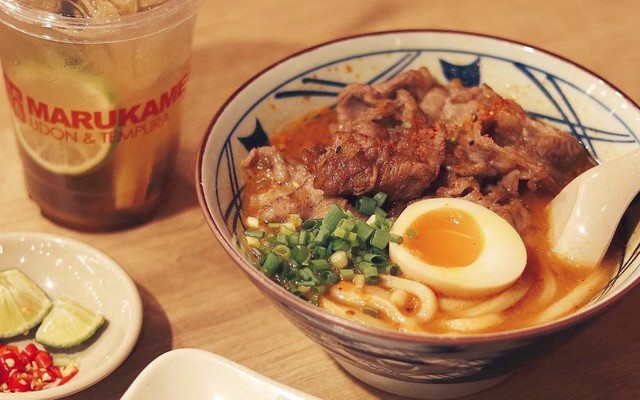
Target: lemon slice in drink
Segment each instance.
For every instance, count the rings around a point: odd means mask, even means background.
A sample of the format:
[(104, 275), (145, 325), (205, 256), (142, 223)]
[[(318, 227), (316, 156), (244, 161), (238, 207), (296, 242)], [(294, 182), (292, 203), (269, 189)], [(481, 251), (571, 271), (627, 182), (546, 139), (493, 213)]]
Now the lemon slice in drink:
[(80, 344), (92, 337), (95, 333), (103, 324), (105, 320), (102, 315), (82, 305), (69, 296), (62, 293), (54, 302), (53, 306), (42, 322), (35, 334), (36, 341), (44, 345), (56, 348), (69, 348)]
[(0, 338), (8, 338), (26, 333), (32, 328), (41, 322), (52, 306), (51, 302), (44, 292), (28, 277), (20, 271), (16, 269), (11, 269), (0, 272)]
[(19, 143), (30, 158), (47, 170), (57, 174), (72, 175), (80, 175), (90, 171), (107, 159), (113, 144), (102, 135), (103, 130), (96, 129), (92, 120), (98, 112), (107, 113), (114, 108), (113, 97), (103, 82), (87, 73), (73, 72), (61, 67), (56, 68), (48, 66), (36, 67), (25, 63), (10, 79), (23, 91), (23, 106), (28, 122), (16, 122), (16, 135)]

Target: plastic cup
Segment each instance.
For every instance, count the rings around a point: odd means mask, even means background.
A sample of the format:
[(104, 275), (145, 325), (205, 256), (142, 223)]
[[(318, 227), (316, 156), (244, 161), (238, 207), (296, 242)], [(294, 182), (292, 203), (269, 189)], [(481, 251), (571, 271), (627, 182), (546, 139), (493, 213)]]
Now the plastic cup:
[(189, 67), (197, 1), (187, 0), (168, 0), (147, 9), (122, 15), (95, 17), (80, 17), (45, 11), (14, 0), (0, 0), (0, 52), (6, 90), (13, 113), (14, 130), (23, 166), (25, 182), (30, 198), (38, 204), (43, 215), (58, 224), (79, 230), (100, 231), (119, 229), (149, 220), (166, 193), (173, 173), (181, 126), (181, 108), (189, 75)]

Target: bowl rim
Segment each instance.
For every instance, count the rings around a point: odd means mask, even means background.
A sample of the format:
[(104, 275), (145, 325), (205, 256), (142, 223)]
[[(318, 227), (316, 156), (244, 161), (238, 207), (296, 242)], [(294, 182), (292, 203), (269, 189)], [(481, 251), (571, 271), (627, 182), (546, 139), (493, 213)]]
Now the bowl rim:
[(266, 74), (285, 62), (321, 48), (358, 39), (377, 36), (414, 34), (457, 35), (489, 40), (511, 45), (527, 47), (545, 56), (553, 58), (570, 65), (601, 81), (615, 91), (640, 113), (639, 105), (612, 83), (589, 69), (561, 55), (527, 43), (491, 34), (451, 29), (400, 29), (398, 30), (384, 30), (343, 36), (304, 48), (276, 61), (265, 67), (247, 80), (230, 95), (217, 110), (202, 136), (197, 155), (195, 181), (198, 202), (209, 227), (224, 250), (249, 278), (264, 283), (265, 287), (275, 298), (262, 294), (272, 300), (287, 304), (300, 310), (309, 317), (327, 324), (344, 326), (358, 335), (373, 337), (379, 340), (389, 340), (417, 345), (479, 345), (483, 344), (530, 340), (537, 337), (548, 336), (592, 320), (616, 304), (629, 292), (640, 285), (640, 276), (619, 291), (600, 303), (563, 318), (542, 324), (520, 329), (489, 333), (449, 335), (427, 334), (417, 334), (371, 327), (333, 315), (306, 301), (290, 294), (275, 282), (270, 279), (236, 252), (234, 246), (229, 242), (209, 211), (204, 191), (202, 168), (205, 151), (214, 127), (225, 110), (246, 88)]

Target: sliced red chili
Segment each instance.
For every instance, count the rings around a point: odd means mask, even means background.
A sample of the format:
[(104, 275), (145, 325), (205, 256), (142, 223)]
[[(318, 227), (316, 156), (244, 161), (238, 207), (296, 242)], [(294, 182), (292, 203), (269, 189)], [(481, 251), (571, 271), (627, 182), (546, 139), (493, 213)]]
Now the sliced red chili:
[(79, 372), (79, 369), (78, 368), (74, 368), (62, 378), (58, 384), (58, 386), (60, 386), (66, 383), (72, 378)]
[(31, 343), (30, 343), (22, 350), (21, 355), (25, 363), (28, 363), (34, 360), (36, 356), (40, 351), (35, 344)]
[(19, 355), (19, 350), (17, 346), (11, 345), (3, 345), (0, 349), (0, 356), (8, 355), (17, 356)]
[(10, 366), (9, 366), (5, 357), (0, 355), (0, 373), (3, 372), (9, 372), (14, 368)]
[(9, 377), (9, 373), (8, 371), (0, 370), (0, 385), (4, 384), (4, 383), (8, 382)]
[(18, 372), (11, 375), (7, 383), (8, 385), (8, 389), (13, 392), (26, 392), (31, 391), (31, 385), (32, 377), (25, 372)]
[(42, 389), (48, 384), (58, 381), (58, 385), (65, 384), (78, 373), (78, 368), (74, 367), (64, 370), (64, 374), (59, 366), (54, 365), (51, 354), (44, 350), (40, 350), (35, 344), (30, 343), (21, 350), (16, 345), (4, 345), (0, 344), (0, 392), (23, 392), (34, 391)]
[(35, 357), (35, 361), (39, 368), (43, 368), (46, 369), (50, 368), (53, 364), (52, 358), (50, 354), (51, 353), (49, 353), (45, 351), (39, 351)]
[(20, 355), (15, 355), (11, 353), (7, 353), (7, 354), (0, 356), (0, 369), (9, 372), (13, 370), (24, 371), (25, 369), (25, 364), (19, 356)]
[(60, 369), (61, 368), (56, 365), (53, 365), (53, 366), (49, 368), (49, 372), (51, 373), (54, 378), (54, 380), (63, 377), (62, 373)]

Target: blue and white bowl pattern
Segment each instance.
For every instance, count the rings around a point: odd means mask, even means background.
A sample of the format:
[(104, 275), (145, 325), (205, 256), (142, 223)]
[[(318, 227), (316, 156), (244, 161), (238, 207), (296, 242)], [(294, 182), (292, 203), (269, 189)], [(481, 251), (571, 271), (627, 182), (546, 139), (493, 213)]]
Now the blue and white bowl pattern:
[(244, 178), (239, 164), (252, 148), (264, 145), (287, 124), (309, 113), (334, 104), (339, 91), (349, 83), (373, 83), (385, 81), (403, 71), (425, 66), (443, 83), (458, 77), (467, 86), (487, 84), (502, 96), (514, 99), (531, 115), (574, 134), (598, 161), (608, 161), (640, 146), (640, 112), (635, 104), (613, 86), (579, 66), (552, 54), (518, 43), (496, 38), (459, 32), (433, 31), (404, 31), (372, 34), (339, 40), (298, 53), (268, 68), (239, 89), (219, 111), (205, 135), (198, 162), (198, 191), (205, 215), (214, 232), (225, 248), (249, 276), (279, 307), (290, 320), (329, 351), (349, 370), (364, 379), (371, 374), (395, 381), (421, 383), (458, 382), (491, 378), (507, 373), (515, 360), (528, 354), (532, 346), (542, 337), (549, 342), (559, 342), (564, 330), (601, 311), (636, 284), (640, 271), (639, 249), (640, 235), (636, 220), (629, 219), (629, 240), (619, 274), (601, 294), (580, 313), (547, 325), (510, 333), (442, 340), (410, 337), (406, 334), (379, 332), (330, 316), (279, 288), (242, 257), (237, 235), (242, 229), (240, 201)]

